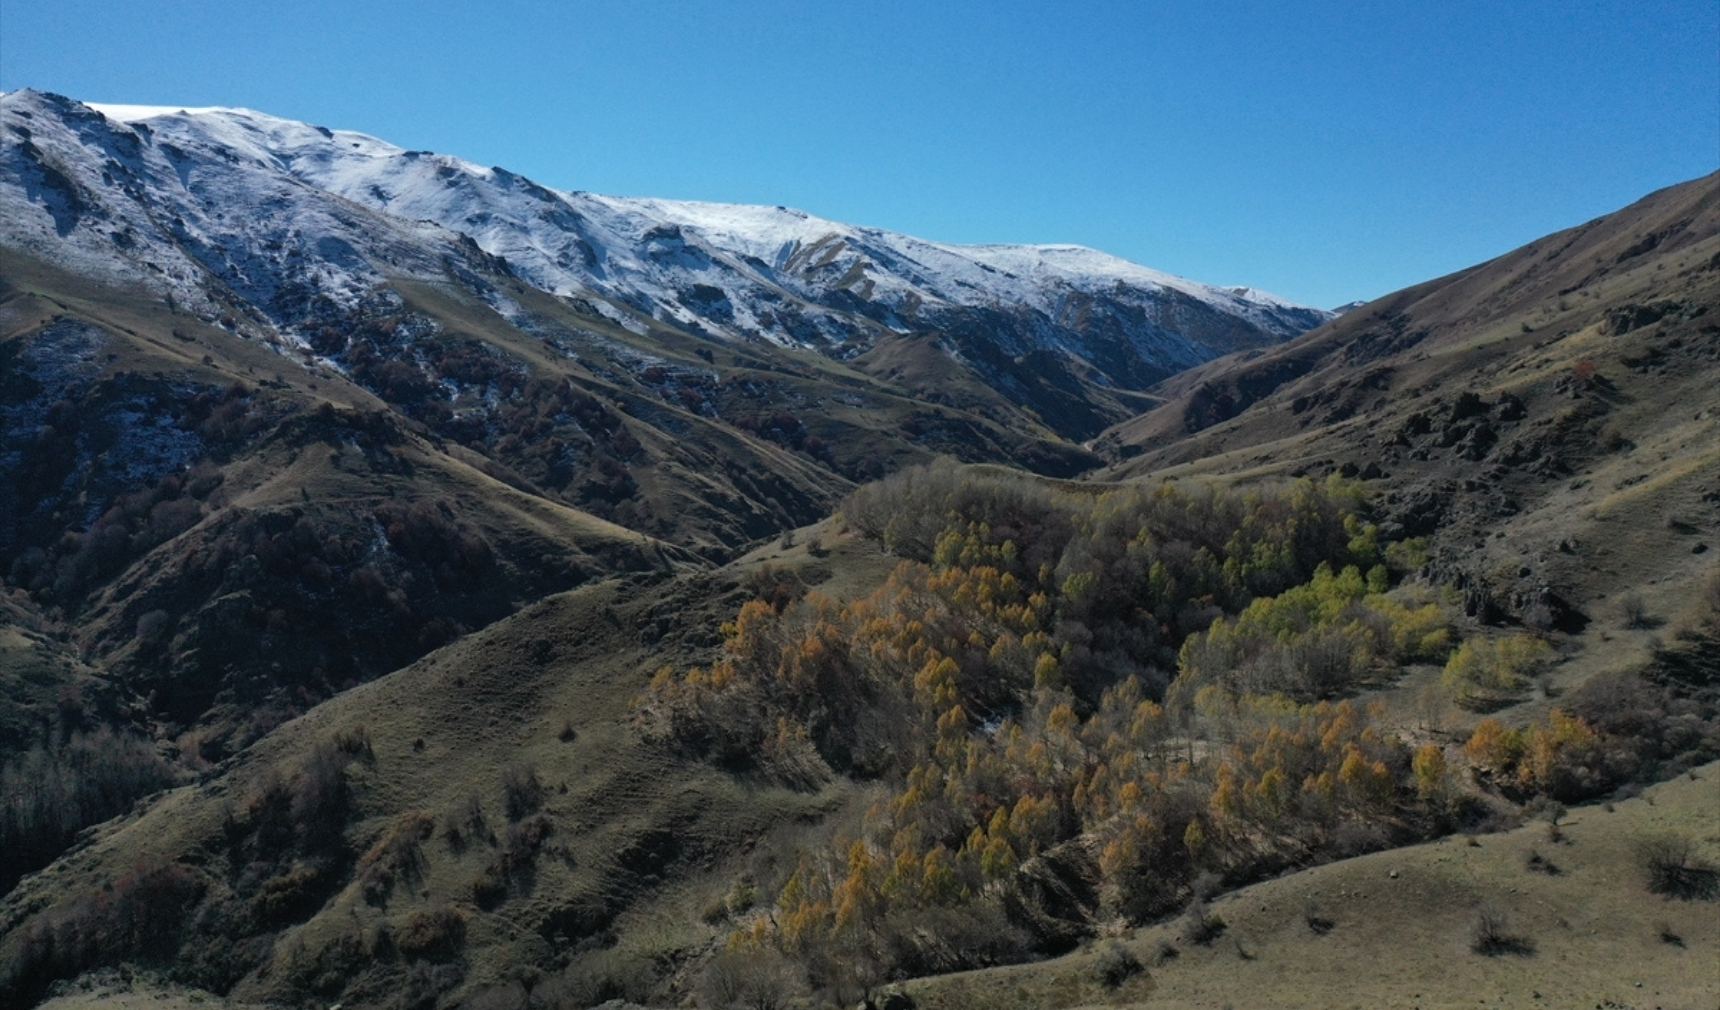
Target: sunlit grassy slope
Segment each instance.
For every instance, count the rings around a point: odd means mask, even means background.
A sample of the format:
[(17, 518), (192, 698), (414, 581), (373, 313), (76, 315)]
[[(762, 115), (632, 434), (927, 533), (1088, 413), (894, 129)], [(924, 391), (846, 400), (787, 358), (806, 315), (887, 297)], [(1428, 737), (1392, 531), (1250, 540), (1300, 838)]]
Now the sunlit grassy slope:
[[(1710, 859), (1720, 858), (1720, 764), (1711, 764), (1624, 801), (1575, 807), (1561, 822), (1559, 841), (1550, 840), (1547, 823), (1535, 822), (1502, 834), (1454, 837), (1314, 868), (1226, 894), (1210, 903), (1228, 928), (1208, 946), (1190, 943), (1183, 919), (1131, 931), (1116, 939), (1146, 970), (1115, 990), (1099, 982), (1098, 969), (1107, 941), (1055, 961), (923, 980), (904, 987), (924, 1010), (962, 1010), (1110, 1006), (1166, 1008), (1294, 1008), (1619, 1007), (1710, 1008), (1720, 999), (1720, 915), (1714, 902), (1673, 900), (1650, 893), (1637, 849), (1642, 840), (1672, 831), (1694, 836)], [(1496, 905), (1533, 952), (1487, 956), (1470, 950), (1471, 923), (1481, 903)], [(1310, 915), (1331, 923), (1322, 934), (1309, 926)], [(1528, 865), (1539, 854), (1543, 870)]]

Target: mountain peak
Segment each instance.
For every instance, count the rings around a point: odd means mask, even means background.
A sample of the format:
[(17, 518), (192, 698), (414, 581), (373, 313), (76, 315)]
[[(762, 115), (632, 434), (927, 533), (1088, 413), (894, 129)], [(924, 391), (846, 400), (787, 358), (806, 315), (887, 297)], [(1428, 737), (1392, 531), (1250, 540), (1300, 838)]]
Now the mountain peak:
[[(450, 235), (463, 236), (522, 280), (556, 296), (584, 299), (617, 321), (632, 316), (718, 340), (804, 348), (846, 360), (866, 352), (890, 335), (967, 333), (975, 346), (946, 352), (968, 362), (1047, 352), (1065, 368), (1106, 386), (1135, 389), (1229, 351), (1274, 344), (1326, 321), (1331, 315), (1244, 287), (1219, 287), (1158, 271), (1091, 248), (1067, 243), (958, 245), (835, 221), (786, 207), (617, 196), (554, 189), (507, 170), (397, 146), (366, 134), (313, 125), (240, 108), (95, 103), (84, 108), (105, 118), (106, 135), (88, 119), (71, 129), (72, 103), (64, 99), (63, 130), (52, 130), (45, 103), (8, 100), (8, 111), (43, 108), (15, 177), (0, 238), (63, 257), (73, 248), (94, 272), (173, 287), (178, 298), (215, 305), (224, 296), (201, 290), (200, 271), (212, 271), (224, 286), (262, 298), (275, 325), (290, 334), (303, 322), (277, 306), (282, 291), (311, 290), (334, 305), (351, 306), (402, 273), (428, 278), (440, 273)], [(73, 196), (55, 196), (27, 180), (49, 170)], [(135, 177), (117, 188), (108, 163), (124, 164)], [(126, 242), (111, 238), (115, 221), (127, 221)]]

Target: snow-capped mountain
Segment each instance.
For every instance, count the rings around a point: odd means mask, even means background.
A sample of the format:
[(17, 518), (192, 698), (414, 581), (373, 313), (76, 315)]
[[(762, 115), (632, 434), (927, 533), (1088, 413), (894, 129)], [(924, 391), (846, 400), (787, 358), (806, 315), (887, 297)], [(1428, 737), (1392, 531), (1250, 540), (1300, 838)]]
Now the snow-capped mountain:
[(1220, 288), (1164, 274), (1087, 248), (1064, 245), (952, 245), (827, 220), (786, 208), (613, 197), (552, 190), (513, 173), (427, 152), (408, 151), (364, 134), (327, 129), (246, 110), (89, 105), (28, 90), (4, 95), (7, 138), (0, 178), (0, 240), (110, 280), (140, 281), (217, 312), (209, 276), (250, 304), (289, 340), (317, 304), (347, 307), (371, 296), (393, 276), (438, 279), (479, 252), (501, 258), (517, 277), (553, 294), (583, 299), (620, 322), (637, 313), (707, 336), (810, 347), (843, 359), (865, 352), (881, 335), (962, 329), (981, 332), (1005, 355), (1051, 350), (1100, 384), (1135, 388), (1228, 351), (1282, 341), (1332, 316), (1247, 288)]

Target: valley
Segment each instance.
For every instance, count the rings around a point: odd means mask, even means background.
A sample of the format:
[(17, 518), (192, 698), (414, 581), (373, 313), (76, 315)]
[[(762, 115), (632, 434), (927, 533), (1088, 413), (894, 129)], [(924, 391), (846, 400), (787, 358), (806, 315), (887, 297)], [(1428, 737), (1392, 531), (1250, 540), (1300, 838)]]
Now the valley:
[[(1587, 1004), (1700, 1006), (1720, 992), (1714, 920), (1720, 668), (1720, 174), (1696, 179), (1479, 265), (1336, 314), (1163, 274), (1075, 246), (950, 246), (785, 210), (555, 192), (511, 173), (254, 112), (91, 106), (36, 92), (8, 92), (0, 189), (1, 757), (0, 994), (65, 1010), (141, 997), (247, 1006), (554, 1007), (703, 1005), (1066, 1006)], [(1469, 932), (1484, 903), (1514, 924), (1483, 943)], [(1678, 848), (1677, 884), (1654, 875), (1653, 846)]]

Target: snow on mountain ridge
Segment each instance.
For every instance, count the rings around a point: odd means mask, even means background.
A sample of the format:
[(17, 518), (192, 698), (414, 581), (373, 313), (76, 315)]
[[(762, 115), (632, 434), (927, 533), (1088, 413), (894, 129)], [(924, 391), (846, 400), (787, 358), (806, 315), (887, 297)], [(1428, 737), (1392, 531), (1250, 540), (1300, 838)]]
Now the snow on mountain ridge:
[[(836, 222), (797, 210), (759, 205), (612, 196), (557, 190), (530, 184), (541, 193), (552, 193), (587, 218), (602, 218), (602, 208), (615, 213), (604, 230), (634, 241), (652, 228), (667, 225), (691, 230), (715, 249), (779, 265), (786, 250), (834, 236), (845, 241), (879, 245), (919, 262), (929, 283), (909, 285), (920, 299), (962, 305), (994, 303), (1029, 304), (1046, 311), (1054, 306), (1045, 284), (1089, 292), (1119, 281), (1138, 287), (1169, 289), (1247, 316), (1303, 307), (1249, 287), (1221, 288), (1158, 271), (1100, 251), (1073, 244), (952, 244)], [(486, 227), (472, 210), (443, 193), (440, 200), (423, 191), (403, 193), (389, 189), (385, 183), (401, 184), (404, 173), (387, 168), (387, 161), (426, 157), (362, 133), (317, 127), (245, 109), (97, 105), (90, 106), (118, 120), (136, 122), (172, 117), (207, 125), (210, 137), (259, 158), (285, 156), (284, 169), (332, 192), (395, 213), (418, 216), (470, 233), (487, 252), (504, 256), (558, 293), (569, 293), (589, 278), (564, 276), (536, 258), (554, 263), (565, 255), (565, 244), (558, 241), (509, 241)], [(430, 155), (438, 169), (452, 169), (492, 183), (499, 171), (447, 156)], [(500, 209), (489, 205), (482, 209), (494, 216)]]
[[(150, 127), (172, 121), (152, 114), (131, 125), (116, 123), (67, 98), (18, 90), (0, 96), (6, 119), (4, 157), (0, 159), (0, 241), (89, 276), (123, 286), (139, 286), (168, 296), (175, 304), (263, 339), (301, 346), (297, 326), (380, 295), (387, 276), (409, 276), (435, 283), (445, 280), (450, 258), (460, 258), (460, 235), (433, 223), (384, 215), (331, 194), (283, 171), (281, 154), (255, 136), (257, 113), (227, 118), (219, 144)], [(235, 294), (245, 307), (235, 313)]]
[[(1077, 245), (956, 245), (830, 220), (789, 208), (601, 195), (551, 189), (506, 170), (244, 109), (81, 104), (29, 91), (4, 95), (8, 113), (52, 112), (74, 134), (26, 156), (66, 166), (99, 214), (132, 220), (125, 232), (157, 235), (138, 249), (114, 249), (106, 229), (65, 229), (27, 214), (0, 230), (8, 240), (65, 257), (71, 248), (97, 274), (128, 262), (134, 276), (154, 285), (163, 266), (191, 258), (271, 316), (285, 335), (318, 296), (349, 309), (396, 274), (431, 279), (468, 254), (455, 248), (467, 239), (534, 287), (581, 300), (638, 332), (642, 315), (724, 340), (768, 340), (850, 359), (891, 333), (962, 333), (963, 361), (1003, 361), (1042, 349), (1085, 362), (1077, 368), (1093, 382), (1137, 388), (1228, 351), (1278, 342), (1323, 322), (1331, 315), (1245, 288), (1222, 288), (1187, 280)], [(48, 176), (22, 165), (18, 200), (45, 208), (55, 198), (23, 177)], [(122, 201), (102, 160), (125, 159), (119, 148), (136, 151)], [(194, 265), (173, 268), (175, 290), (195, 301)]]

